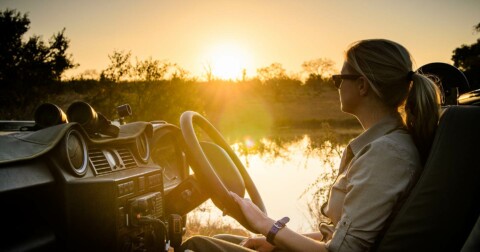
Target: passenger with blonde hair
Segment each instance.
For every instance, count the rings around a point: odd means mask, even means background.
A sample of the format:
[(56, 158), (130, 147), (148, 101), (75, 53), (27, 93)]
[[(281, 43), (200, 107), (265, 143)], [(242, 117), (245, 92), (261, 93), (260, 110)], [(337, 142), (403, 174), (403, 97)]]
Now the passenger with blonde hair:
[(322, 207), (322, 212), (331, 222), (320, 224), (318, 232), (307, 234), (299, 234), (288, 228), (288, 217), (277, 221), (270, 218), (248, 199), (241, 198), (231, 191), (231, 195), (237, 203), (251, 226), (265, 237), (243, 238), (224, 236), (214, 238), (197, 236), (188, 239), (181, 248), (197, 251), (270, 251), (274, 250), (297, 251), (367, 251), (371, 249), (398, 203), (404, 198), (415, 182), (415, 178), (428, 154), (439, 118), (440, 110), (440, 90), (428, 77), (413, 71), (411, 54), (401, 45), (393, 41), (382, 39), (371, 39), (354, 42), (346, 52), (341, 74), (332, 76), (339, 93), (342, 111), (354, 115), (366, 131), (350, 142), (344, 151), (339, 169), (339, 174), (330, 191), (328, 201)]

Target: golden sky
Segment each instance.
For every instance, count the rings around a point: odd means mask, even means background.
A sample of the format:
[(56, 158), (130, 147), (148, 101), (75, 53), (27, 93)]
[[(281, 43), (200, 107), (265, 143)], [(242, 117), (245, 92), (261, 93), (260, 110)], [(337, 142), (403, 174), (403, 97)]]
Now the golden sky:
[(109, 64), (108, 55), (117, 50), (131, 51), (133, 64), (136, 58), (144, 60), (150, 57), (178, 64), (195, 76), (202, 77), (205, 73), (204, 67), (210, 64), (215, 75), (226, 78), (239, 78), (244, 67), (247, 71), (247, 76), (256, 76), (256, 69), (267, 66), (275, 62), (281, 63), (288, 73), (297, 73), (301, 71), (301, 64), (305, 61), (318, 58), (328, 58), (334, 60), (340, 70), (344, 50), (351, 42), (368, 38), (385, 38), (397, 41), (407, 47), (413, 55), (418, 67), (424, 64), (437, 61), (451, 63), (452, 50), (463, 44), (473, 44), (480, 35), (473, 32), (473, 26), (480, 23), (480, 0), (353, 0), (349, 1), (303, 0), (290, 1), (284, 0), (245, 0), (239, 1), (217, 0), (117, 0), (113, 1), (83, 0), (1, 0), (0, 5), (1, 10), (9, 8), (28, 14), (31, 21), (29, 34), (41, 35), (46, 40), (55, 33), (66, 27), (66, 35), (71, 41), (69, 52), (80, 66), (67, 74), (74, 75), (93, 68), (99, 72)]

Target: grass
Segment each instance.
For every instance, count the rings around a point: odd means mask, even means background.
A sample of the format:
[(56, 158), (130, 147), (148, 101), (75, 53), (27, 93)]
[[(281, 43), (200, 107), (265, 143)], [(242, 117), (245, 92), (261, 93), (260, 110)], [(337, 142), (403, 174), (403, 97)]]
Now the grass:
[(231, 223), (224, 221), (224, 218), (220, 218), (214, 217), (210, 215), (206, 218), (201, 217), (196, 211), (194, 211), (190, 213), (189, 212), (187, 221), (186, 232), (184, 239), (188, 238), (195, 235), (212, 236), (219, 234), (231, 234), (248, 237), (252, 234), (249, 231), (245, 229), (238, 224)]

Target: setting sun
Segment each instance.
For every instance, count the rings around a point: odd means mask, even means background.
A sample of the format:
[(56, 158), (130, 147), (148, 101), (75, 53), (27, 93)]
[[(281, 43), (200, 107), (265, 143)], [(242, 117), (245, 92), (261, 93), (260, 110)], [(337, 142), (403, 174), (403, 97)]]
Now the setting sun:
[(207, 63), (206, 61), (205, 70), (210, 71), (213, 76), (211, 77), (226, 80), (232, 80), (241, 79), (243, 74), (243, 70), (246, 69), (249, 63), (247, 51), (241, 47), (237, 45), (231, 44), (220, 44), (222, 45), (217, 45), (210, 48), (206, 55)]

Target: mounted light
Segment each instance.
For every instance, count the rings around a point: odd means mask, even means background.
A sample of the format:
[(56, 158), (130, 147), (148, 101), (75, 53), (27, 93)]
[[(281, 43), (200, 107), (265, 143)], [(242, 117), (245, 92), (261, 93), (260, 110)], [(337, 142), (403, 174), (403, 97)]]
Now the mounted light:
[(68, 123), (67, 117), (63, 110), (61, 108), (54, 104), (50, 103), (44, 103), (42, 104), (36, 108), (34, 115), (35, 122), (38, 127), (43, 128), (65, 123)]
[(79, 101), (71, 104), (67, 110), (67, 115), (70, 122), (76, 122), (82, 125), (83, 128), (90, 134), (96, 134), (98, 133), (114, 137), (117, 137), (119, 133), (119, 127), (113, 124), (103, 115), (97, 112), (86, 102)]

